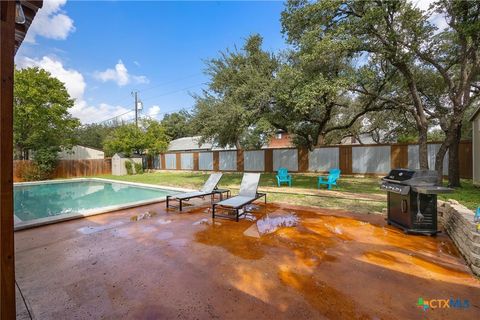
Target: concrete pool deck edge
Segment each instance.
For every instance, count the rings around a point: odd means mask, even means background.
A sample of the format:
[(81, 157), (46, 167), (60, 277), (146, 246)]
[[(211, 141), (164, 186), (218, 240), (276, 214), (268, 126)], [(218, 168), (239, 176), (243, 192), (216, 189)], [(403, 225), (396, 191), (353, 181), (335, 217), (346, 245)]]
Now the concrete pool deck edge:
[[(163, 202), (167, 201), (165, 196), (157, 199), (133, 202), (121, 205), (108, 206), (100, 209), (85, 213), (72, 213), (64, 214), (31, 220), (29, 221), (23, 221), (14, 215), (14, 231), (18, 231), (50, 224), (93, 216), (115, 211), (157, 203)], [(120, 181), (110, 179), (96, 178), (76, 178), (74, 179), (64, 179), (27, 182), (14, 183), (14, 186), (22, 186), (37, 185), (57, 183), (96, 181), (101, 182), (118, 183), (133, 186), (153, 189), (172, 190), (170, 191), (187, 192), (194, 191), (193, 189), (189, 189), (157, 185)]]

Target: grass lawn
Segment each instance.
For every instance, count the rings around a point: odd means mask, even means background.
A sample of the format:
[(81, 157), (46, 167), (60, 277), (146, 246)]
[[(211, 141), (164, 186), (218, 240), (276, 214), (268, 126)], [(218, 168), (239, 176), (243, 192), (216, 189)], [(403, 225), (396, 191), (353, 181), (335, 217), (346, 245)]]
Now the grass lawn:
[[(268, 193), (269, 201), (276, 202), (285, 202), (295, 204), (325, 207), (343, 208), (349, 210), (368, 212), (378, 212), (386, 208), (386, 201), (380, 198), (369, 200), (360, 200), (353, 197), (344, 198), (340, 194), (378, 195), (382, 197), (386, 194), (379, 189), (380, 177), (362, 177), (342, 176), (339, 182), (339, 187), (331, 193), (327, 191), (319, 193), (317, 191), (317, 175), (305, 174), (294, 174), (292, 188), (287, 187), (277, 188), (275, 174), (271, 173), (261, 175), (260, 189), (265, 188)], [(156, 172), (130, 176), (120, 176), (104, 175), (98, 177), (118, 180), (151, 184), (180, 187), (196, 189), (203, 185), (209, 174), (198, 172)], [(473, 210), (480, 205), (480, 189), (473, 186), (471, 180), (462, 180), (462, 187), (451, 194), (439, 196), (441, 200), (454, 199)], [(238, 189), (242, 177), (241, 173), (224, 173), (220, 185), (234, 190)]]

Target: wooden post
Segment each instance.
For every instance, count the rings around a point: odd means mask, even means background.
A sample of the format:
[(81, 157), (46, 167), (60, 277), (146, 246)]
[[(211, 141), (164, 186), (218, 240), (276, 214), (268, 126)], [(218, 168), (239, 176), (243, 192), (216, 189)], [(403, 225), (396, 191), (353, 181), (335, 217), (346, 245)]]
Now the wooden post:
[(176, 153), (176, 170), (180, 170), (182, 169), (181, 164), (181, 153)]
[(473, 150), (472, 141), (461, 141), (459, 145), (459, 151), (460, 173), (460, 177), (466, 179), (472, 179), (473, 177)]
[(163, 170), (167, 169), (166, 168), (165, 154), (160, 154), (160, 168)]
[(219, 151), (213, 151), (213, 171), (219, 171)]
[(264, 154), (264, 169), (266, 173), (270, 173), (273, 172), (273, 150), (271, 149), (265, 149)]
[(13, 1), (2, 1), (0, 4), (0, 72), (1, 76), (0, 87), (0, 198), (0, 300), (0, 319), (15, 319), (16, 315), (15, 304), (15, 275), (14, 252), (13, 185), (13, 88), (14, 66), (15, 26), (15, 9), (16, 3)]
[(194, 152), (193, 155), (193, 171), (199, 171), (199, 154), (198, 152)]
[(339, 160), (340, 170), (345, 174), (352, 174), (352, 146), (339, 146)]
[(391, 145), (391, 169), (402, 168), (407, 168), (408, 166), (408, 145)]
[(244, 151), (242, 150), (237, 150), (237, 158), (236, 156), (237, 164), (237, 172), (243, 172), (244, 170)]

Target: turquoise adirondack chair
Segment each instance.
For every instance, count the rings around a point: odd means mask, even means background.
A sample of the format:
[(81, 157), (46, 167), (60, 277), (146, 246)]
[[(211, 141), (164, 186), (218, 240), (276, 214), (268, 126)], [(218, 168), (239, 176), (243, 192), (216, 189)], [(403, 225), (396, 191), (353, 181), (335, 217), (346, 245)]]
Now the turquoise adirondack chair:
[(318, 182), (317, 186), (319, 189), (321, 185), (328, 185), (328, 189), (331, 190), (333, 185), (336, 186), (337, 186), (337, 181), (340, 177), (341, 171), (340, 169), (331, 169), (329, 172), (329, 176), (328, 176), (325, 181), (324, 177), (318, 177)]
[(286, 168), (279, 168), (276, 177), (278, 186), (280, 187), (281, 185), (281, 183), (288, 183), (289, 186), (291, 186), (292, 180), (292, 178), (290, 174), (288, 174), (288, 169)]

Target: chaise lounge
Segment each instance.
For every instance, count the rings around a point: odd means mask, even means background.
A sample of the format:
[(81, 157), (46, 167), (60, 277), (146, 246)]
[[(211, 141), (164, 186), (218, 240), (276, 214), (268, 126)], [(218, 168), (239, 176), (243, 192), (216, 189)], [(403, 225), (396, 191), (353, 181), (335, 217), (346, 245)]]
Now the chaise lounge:
[[(174, 195), (170, 195), (166, 197), (166, 208), (178, 208), (181, 212), (183, 208), (183, 202), (194, 198), (198, 198), (208, 196), (212, 196), (217, 193), (216, 189), (219, 182), (222, 176), (222, 173), (212, 173), (202, 188), (198, 191), (188, 192)], [(178, 206), (174, 205), (170, 205), (172, 201), (176, 201), (180, 204)]]
[[(222, 214), (216, 213), (216, 209), (222, 209), (230, 211), (235, 213), (235, 216), (233, 216), (238, 223), (240, 216), (244, 215), (248, 212), (245, 207), (260, 198), (264, 197), (266, 205), (266, 193), (257, 193), (260, 177), (260, 173), (245, 173), (243, 176), (238, 196), (235, 196), (225, 200), (212, 204), (212, 218), (219, 217), (232, 218), (232, 215)], [(240, 214), (240, 209), (242, 211)]]

